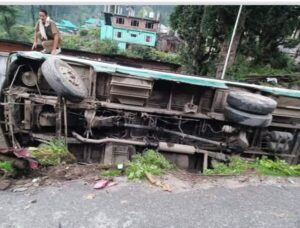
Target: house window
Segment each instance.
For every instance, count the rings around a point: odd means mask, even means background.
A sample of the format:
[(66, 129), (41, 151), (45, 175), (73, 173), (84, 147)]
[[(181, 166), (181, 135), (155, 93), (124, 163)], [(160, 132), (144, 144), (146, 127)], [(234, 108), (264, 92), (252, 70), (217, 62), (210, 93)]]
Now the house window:
[(137, 34), (130, 34), (130, 36), (135, 38), (136, 36), (137, 38)]
[(124, 18), (118, 17), (120, 18), (116, 18), (116, 23), (119, 24), (124, 24)]
[(147, 41), (145, 42), (151, 42), (151, 36), (146, 36), (145, 40)]
[(122, 36), (122, 32), (117, 32), (116, 34), (117, 38), (121, 38)]
[(139, 27), (137, 26), (139, 26), (139, 21), (137, 20), (131, 20), (131, 26)]
[(154, 22), (146, 22), (145, 27), (145, 28), (149, 29), (153, 29), (154, 24), (152, 23)]

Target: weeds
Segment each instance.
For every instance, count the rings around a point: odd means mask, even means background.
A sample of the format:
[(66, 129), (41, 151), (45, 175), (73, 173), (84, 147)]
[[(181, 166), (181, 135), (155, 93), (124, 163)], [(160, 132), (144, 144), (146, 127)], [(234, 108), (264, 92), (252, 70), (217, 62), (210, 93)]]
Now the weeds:
[(300, 165), (288, 165), (285, 161), (281, 160), (278, 160), (274, 161), (263, 157), (263, 158), (259, 160), (259, 159), (254, 163), (254, 167), (257, 171), (259, 173), (263, 175), (276, 176), (300, 176)]
[(103, 171), (100, 173), (102, 176), (110, 177), (114, 177), (119, 176), (122, 174), (122, 170), (114, 169), (111, 169)]
[(263, 157), (254, 161), (249, 161), (242, 159), (238, 157), (232, 157), (228, 165), (223, 163), (217, 163), (214, 169), (207, 169), (204, 173), (204, 175), (222, 174), (223, 175), (236, 175), (244, 173), (247, 171), (252, 169), (256, 171), (258, 174), (272, 176), (300, 176), (300, 165), (289, 165), (284, 161), (278, 159), (274, 161), (267, 158)]
[(143, 154), (138, 154), (134, 156), (132, 160), (129, 164), (127, 169), (126, 170), (126, 174), (128, 178), (128, 179), (132, 180), (137, 179), (142, 179), (146, 177), (146, 173), (148, 173), (154, 175), (159, 175), (163, 174), (166, 170), (171, 170), (174, 166), (168, 161), (167, 161), (163, 155), (154, 150), (148, 150)]
[(214, 169), (207, 169), (204, 173), (204, 175), (223, 174), (221, 175), (237, 175), (243, 173), (252, 168), (252, 163), (235, 156), (233, 158), (232, 156), (228, 165), (221, 163), (217, 162)]
[(15, 169), (13, 167), (11, 162), (7, 161), (0, 161), (0, 169), (5, 170), (3, 171), (7, 171), (6, 172), (11, 174), (15, 172)]
[(29, 148), (30, 151), (32, 156), (36, 158), (40, 163), (42, 165), (48, 166), (51, 165), (55, 165), (59, 164), (63, 162), (70, 163), (76, 161), (75, 157), (69, 152), (63, 140), (59, 139), (54, 139), (49, 142), (49, 143), (42, 146), (38, 148), (32, 147)]

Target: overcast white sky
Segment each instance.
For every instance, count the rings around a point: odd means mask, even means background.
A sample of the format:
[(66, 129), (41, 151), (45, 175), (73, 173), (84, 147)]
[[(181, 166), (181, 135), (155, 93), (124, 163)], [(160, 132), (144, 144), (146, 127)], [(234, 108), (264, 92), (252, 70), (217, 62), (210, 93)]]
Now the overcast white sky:
[(47, 0), (43, 1), (35, 0), (10, 0), (12, 1), (4, 0), (0, 0), (0, 4), (5, 5), (12, 5), (10, 4), (19, 5), (45, 5), (49, 4), (62, 5), (68, 5), (66, 4), (75, 5), (94, 5), (115, 4), (138, 5), (176, 5), (180, 4), (184, 5), (188, 4), (215, 5), (229, 5), (233, 4), (238, 5), (242, 4), (245, 5), (287, 5), (287, 4), (294, 5), (300, 5), (300, 0), (289, 0), (285, 1), (281, 0), (249, 0), (245, 1), (237, 0), (213, 0), (209, 1), (197, 0), (163, 0), (165, 1), (159, 0), (153, 0), (149, 1), (145, 0), (113, 0), (115, 1), (109, 0), (88, 0), (84, 1), (80, 0), (65, 0), (61, 1), (55, 0)]

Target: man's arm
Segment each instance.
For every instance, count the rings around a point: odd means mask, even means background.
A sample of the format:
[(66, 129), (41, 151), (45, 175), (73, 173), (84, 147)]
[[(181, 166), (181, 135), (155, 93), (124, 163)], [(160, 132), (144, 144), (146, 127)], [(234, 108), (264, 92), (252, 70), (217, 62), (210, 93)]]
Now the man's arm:
[(38, 22), (35, 27), (34, 38), (33, 47), (32, 45), (32, 50), (36, 49), (37, 48), (38, 36)]

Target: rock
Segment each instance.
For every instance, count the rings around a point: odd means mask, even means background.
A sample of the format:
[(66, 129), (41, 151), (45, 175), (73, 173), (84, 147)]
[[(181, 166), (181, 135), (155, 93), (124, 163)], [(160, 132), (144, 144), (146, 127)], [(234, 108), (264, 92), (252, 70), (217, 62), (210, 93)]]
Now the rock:
[(22, 192), (27, 190), (29, 188), (25, 187), (19, 187), (21, 188), (17, 188), (13, 189), (13, 192)]
[(40, 182), (41, 180), (41, 178), (37, 177), (39, 178), (34, 178), (32, 181), (32, 183)]
[(12, 183), (11, 180), (7, 180), (3, 179), (5, 180), (0, 180), (0, 190), (5, 190), (10, 187), (11, 183)]

